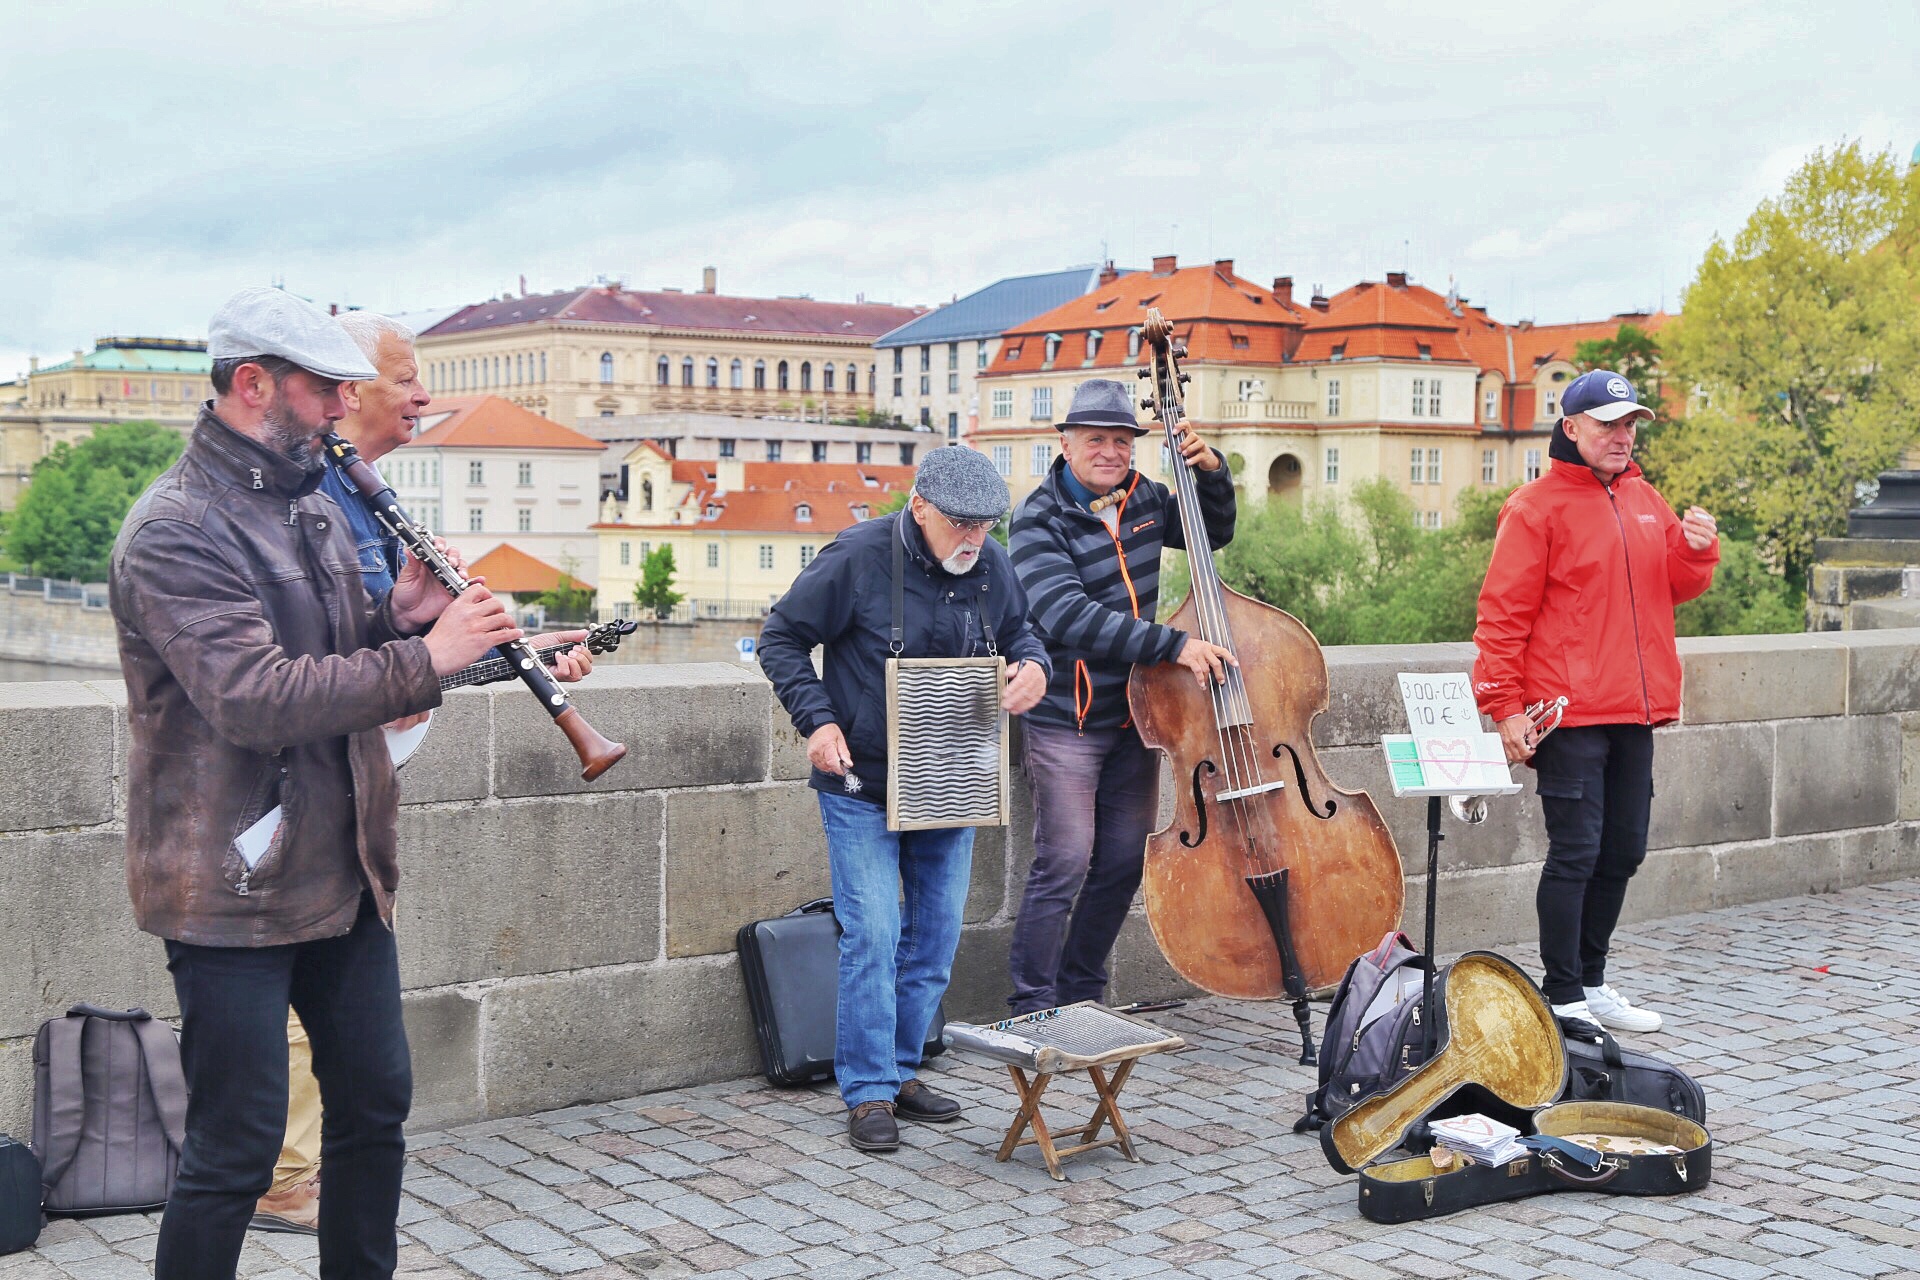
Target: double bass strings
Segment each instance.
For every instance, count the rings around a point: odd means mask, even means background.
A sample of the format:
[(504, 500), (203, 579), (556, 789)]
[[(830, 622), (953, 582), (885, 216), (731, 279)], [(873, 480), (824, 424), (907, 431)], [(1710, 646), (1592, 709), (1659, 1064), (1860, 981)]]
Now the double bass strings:
[[(1191, 589), (1203, 639), (1233, 650), (1220, 579), (1215, 569), (1192, 469), (1179, 450), (1175, 432), (1184, 417), (1170, 333), (1163, 347), (1156, 347), (1156, 409), (1166, 432), (1170, 467), (1181, 504), (1183, 529), (1188, 545)], [(1257, 743), (1253, 740), (1251, 707), (1241, 670), (1227, 664), (1222, 682), (1207, 681), (1227, 790), (1242, 793), (1266, 784)], [(1269, 853), (1252, 833), (1255, 797), (1239, 794), (1228, 798), (1243, 838), (1249, 863), (1262, 873), (1276, 870)]]

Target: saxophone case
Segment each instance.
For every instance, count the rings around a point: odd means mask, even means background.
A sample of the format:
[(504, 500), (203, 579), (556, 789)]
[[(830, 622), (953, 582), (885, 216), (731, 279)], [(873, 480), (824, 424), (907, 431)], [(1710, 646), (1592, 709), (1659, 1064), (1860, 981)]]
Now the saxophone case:
[[(1396, 1223), (1435, 1217), (1490, 1203), (1570, 1190), (1629, 1195), (1668, 1195), (1699, 1190), (1711, 1179), (1712, 1139), (1702, 1123), (1669, 1111), (1617, 1101), (1563, 1101), (1570, 1068), (1564, 1040), (1543, 994), (1515, 964), (1491, 952), (1469, 952), (1435, 977), (1434, 998), (1445, 1014), (1435, 1022), (1439, 1045), (1433, 1056), (1395, 1086), (1360, 1103), (1321, 1130), (1322, 1150), (1335, 1170), (1359, 1175), (1358, 1203), (1363, 1216), (1376, 1222)], [(1457, 1158), (1445, 1169), (1432, 1163), (1428, 1121), (1477, 1112), (1512, 1126), (1523, 1134), (1564, 1140), (1599, 1157), (1595, 1168), (1552, 1145), (1496, 1167)]]

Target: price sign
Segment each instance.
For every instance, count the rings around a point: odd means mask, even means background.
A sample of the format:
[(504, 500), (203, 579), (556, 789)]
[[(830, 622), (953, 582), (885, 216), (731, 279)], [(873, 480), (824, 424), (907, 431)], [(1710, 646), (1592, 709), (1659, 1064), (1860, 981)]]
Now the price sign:
[(1463, 673), (1400, 673), (1398, 677), (1409, 726), (1415, 737), (1480, 732), (1481, 720), (1473, 699), (1469, 677)]

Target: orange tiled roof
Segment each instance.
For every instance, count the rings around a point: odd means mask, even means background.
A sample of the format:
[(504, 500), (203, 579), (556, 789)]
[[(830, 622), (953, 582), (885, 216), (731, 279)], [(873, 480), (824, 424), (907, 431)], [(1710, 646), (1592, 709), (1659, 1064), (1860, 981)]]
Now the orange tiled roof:
[[(744, 490), (834, 489), (910, 488), (916, 470), (914, 466), (799, 462), (747, 462), (742, 463)], [(672, 466), (672, 478), (675, 483), (712, 487), (716, 481), (718, 465), (715, 461), (675, 459)]]
[(507, 543), (501, 543), (470, 565), (470, 576), (484, 577), (489, 590), (498, 593), (522, 595), (554, 590), (564, 581), (575, 587), (586, 586), (556, 568)]
[(422, 415), (431, 424), (404, 447), (457, 446), (467, 448), (564, 449), (601, 451), (607, 447), (601, 442), (494, 395), (436, 399)]
[(743, 463), (744, 488), (723, 491), (718, 488), (715, 462), (676, 459), (673, 474), (675, 482), (691, 486), (677, 509), (684, 517), (679, 523), (597, 524), (595, 528), (631, 528), (664, 531), (711, 530), (802, 533), (816, 532), (827, 538), (860, 520), (855, 508), (866, 508), (869, 514), (891, 495), (911, 489), (915, 467), (819, 463)]
[(1490, 325), (1486, 331), (1471, 334), (1466, 338), (1470, 354), (1481, 368), (1493, 370), (1512, 381), (1530, 381), (1540, 366), (1554, 360), (1571, 362), (1579, 342), (1612, 339), (1622, 324), (1630, 323), (1653, 334), (1674, 318), (1666, 312), (1644, 313), (1621, 313), (1604, 320), (1550, 325)]
[(1396, 273), (1386, 282), (1364, 281), (1330, 297), (1326, 311), (1313, 310), (1308, 321), (1308, 328), (1294, 356), (1296, 363), (1370, 358), (1465, 363), (1471, 359), (1461, 341), (1461, 328), (1484, 321), (1484, 312), (1470, 319), (1471, 309), (1463, 307), (1456, 311), (1448, 299), (1428, 288), (1410, 283)]

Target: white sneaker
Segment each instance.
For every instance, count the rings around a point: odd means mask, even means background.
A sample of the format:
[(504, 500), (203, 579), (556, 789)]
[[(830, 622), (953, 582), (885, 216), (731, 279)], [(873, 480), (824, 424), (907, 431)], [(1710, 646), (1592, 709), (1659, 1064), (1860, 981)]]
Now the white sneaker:
[(1551, 1004), (1552, 1015), (1557, 1019), (1574, 1020), (1598, 1024), (1586, 1000), (1582, 1000), (1566, 1004)]
[(1586, 999), (1585, 1003), (1593, 1018), (1609, 1029), (1636, 1032), (1656, 1032), (1663, 1026), (1663, 1018), (1653, 1011), (1635, 1007), (1609, 985), (1604, 983), (1600, 986), (1584, 988)]

